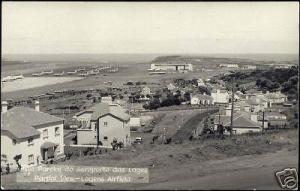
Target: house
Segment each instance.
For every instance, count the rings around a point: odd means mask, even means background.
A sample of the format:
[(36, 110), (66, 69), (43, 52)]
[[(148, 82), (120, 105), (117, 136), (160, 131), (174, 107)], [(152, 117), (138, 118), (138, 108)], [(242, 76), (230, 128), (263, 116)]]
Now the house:
[(38, 165), (42, 162), (47, 161), (50, 159), (57, 159), (64, 156), (64, 135), (63, 131), (64, 119), (45, 113), (39, 111), (39, 102), (35, 101), (35, 109), (27, 107), (14, 107), (8, 110), (7, 109), (7, 101), (2, 101), (1, 126), (1, 166), (8, 164), (13, 168), (17, 167), (15, 159), (19, 159), (19, 163), (22, 167), (26, 167)]
[(84, 128), (77, 129), (77, 144), (81, 145), (84, 144), (101, 145), (107, 147), (111, 147), (111, 142), (115, 139), (119, 142), (123, 142), (124, 145), (127, 146), (131, 144), (130, 139), (130, 124), (129, 126), (130, 117), (125, 110), (121, 106), (116, 104), (98, 103), (93, 107), (82, 112), (79, 116), (84, 114), (88, 115), (89, 120), (87, 124)]
[(246, 100), (246, 102), (249, 106), (250, 112), (254, 112), (254, 113), (262, 111), (267, 108), (267, 104), (266, 100), (262, 98), (263, 99), (256, 98), (253, 98)]
[(265, 97), (268, 103), (268, 106), (271, 107), (272, 107), (272, 103), (273, 104), (283, 103), (287, 101), (287, 96), (283, 94), (279, 91), (271, 93), (267, 92), (265, 95)]
[(255, 70), (257, 68), (256, 65), (246, 65), (241, 68), (245, 69), (250, 70)]
[(172, 91), (176, 89), (176, 86), (171, 83), (167, 85), (167, 89), (170, 91)]
[(232, 68), (239, 68), (239, 65), (237, 64), (220, 64), (219, 67), (223, 67)]
[(110, 96), (104, 96), (106, 97), (101, 97), (101, 103), (105, 103), (112, 104), (112, 97)]
[(288, 125), (288, 123), (286, 115), (282, 114), (281, 113), (272, 111), (273, 112), (265, 112), (265, 118), (268, 122), (268, 126), (272, 127), (283, 128), (287, 127)]
[(141, 125), (141, 118), (139, 117), (132, 117), (131, 119), (130, 117), (129, 126), (132, 127), (140, 127)]
[(197, 81), (197, 85), (198, 87), (201, 86), (206, 86), (204, 82), (200, 77)]
[(213, 98), (211, 96), (204, 94), (196, 94), (198, 95), (193, 95), (189, 96), (191, 97), (191, 105), (212, 105), (213, 103)]
[[(241, 112), (235, 112), (233, 116), (233, 128), (232, 133), (235, 134), (240, 134), (256, 132), (261, 132), (262, 130), (262, 126), (257, 122), (255, 122), (255, 117), (254, 115), (250, 117), (249, 116), (248, 114)], [(217, 130), (218, 125), (220, 124), (224, 126), (225, 128), (226, 129), (230, 127), (231, 125), (231, 115), (219, 115), (221, 116), (216, 115), (215, 117), (214, 115), (214, 130)], [(225, 131), (225, 134), (229, 134), (230, 133), (229, 131)]]
[(147, 96), (145, 95), (150, 95), (151, 93), (151, 91), (149, 87), (144, 87), (141, 92), (142, 95)]
[(213, 99), (213, 104), (225, 104), (229, 102), (229, 95), (227, 91), (225, 90), (220, 89), (216, 89), (211, 92), (211, 96)]

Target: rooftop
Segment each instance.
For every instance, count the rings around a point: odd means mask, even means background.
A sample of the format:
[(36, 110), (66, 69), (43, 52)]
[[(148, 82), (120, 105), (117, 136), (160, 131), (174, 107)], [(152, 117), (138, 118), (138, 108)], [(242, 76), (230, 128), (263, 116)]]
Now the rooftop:
[[(249, 118), (246, 114), (242, 113), (235, 113), (233, 119), (233, 127), (236, 128), (257, 128), (261, 126), (259, 125), (255, 122), (250, 119)], [(222, 115), (221, 117), (220, 115), (220, 123), (224, 125), (225, 126), (230, 126), (231, 120), (231, 116), (226, 116)], [(215, 124), (219, 124), (219, 120), (218, 116), (216, 116), (214, 122)]]
[(39, 112), (31, 108), (25, 107), (15, 107), (13, 108), (8, 110), (8, 111), (1, 114), (1, 131), (7, 131), (17, 138), (24, 138), (39, 135), (40, 133), (36, 128), (37, 126), (45, 124), (63, 121), (64, 119), (51, 115), (47, 114), (48, 113)]
[(192, 98), (195, 97), (199, 98), (197, 99), (206, 100), (213, 100), (213, 98), (211, 96), (202, 94), (195, 94), (197, 95), (193, 95)]
[(103, 103), (99, 103), (90, 108), (80, 112), (76, 114), (77, 116), (83, 113), (88, 112), (92, 113), (91, 120), (97, 120), (98, 118), (103, 116), (107, 114), (110, 114), (118, 118), (123, 121), (127, 121), (131, 118), (130, 117), (126, 112), (126, 110), (119, 105), (117, 104), (113, 104)]

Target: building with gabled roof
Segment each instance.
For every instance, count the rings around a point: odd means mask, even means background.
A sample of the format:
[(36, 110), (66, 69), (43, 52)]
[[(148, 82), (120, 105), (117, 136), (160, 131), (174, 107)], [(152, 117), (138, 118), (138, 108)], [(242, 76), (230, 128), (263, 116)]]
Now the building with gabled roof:
[(229, 94), (227, 90), (221, 89), (213, 89), (212, 93), (211, 91), (211, 96), (213, 99), (213, 104), (225, 104), (229, 103)]
[(192, 95), (190, 96), (191, 98), (190, 102), (192, 106), (193, 105), (212, 105), (213, 103), (213, 98), (211, 96), (204, 94), (195, 94), (197, 95)]
[[(262, 127), (261, 126), (258, 122), (253, 119), (253, 116), (246, 114), (248, 113), (239, 112), (235, 112), (233, 116), (233, 134), (240, 134), (254, 132), (260, 132), (262, 131)], [(214, 128), (216, 131), (219, 124), (224, 126), (226, 128), (225, 129), (230, 127), (231, 125), (231, 115), (219, 115), (221, 116), (216, 115), (215, 117), (214, 115)], [(230, 132), (225, 132), (228, 133)]]
[(82, 120), (82, 115), (86, 123), (85, 122), (84, 128), (77, 129), (77, 144), (87, 144), (100, 145), (108, 147), (111, 147), (111, 142), (115, 139), (119, 142), (123, 142), (124, 146), (130, 145), (130, 127), (129, 123), (130, 119), (128, 112), (119, 105), (115, 104), (99, 103), (92, 107), (81, 112), (76, 114), (75, 118)]
[(1, 119), (1, 166), (8, 164), (14, 168), (16, 164), (15, 158), (19, 158), (19, 164), (23, 167), (38, 165), (43, 161), (47, 161), (50, 159), (55, 159), (64, 156), (64, 148), (63, 129), (64, 119), (45, 113), (39, 111), (39, 102), (37, 101), (34, 109), (26, 107), (15, 107), (8, 110), (6, 108), (2, 108)]

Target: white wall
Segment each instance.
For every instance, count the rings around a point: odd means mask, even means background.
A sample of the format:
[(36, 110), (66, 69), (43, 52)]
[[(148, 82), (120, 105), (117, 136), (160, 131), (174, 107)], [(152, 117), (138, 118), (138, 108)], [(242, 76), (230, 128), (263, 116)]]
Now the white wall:
[[(116, 118), (111, 115), (107, 115), (102, 117), (98, 120), (99, 126), (99, 141), (101, 141), (104, 146), (111, 146), (111, 144), (114, 138), (115, 138), (119, 141), (117, 142), (121, 141), (125, 144), (123, 145), (130, 145), (130, 128), (128, 123), (123, 122), (120, 120)], [(104, 122), (107, 122), (107, 126), (104, 126)], [(106, 135), (108, 139), (106, 140), (104, 140), (104, 138)], [(127, 135), (127, 140), (126, 138)]]
[(223, 93), (219, 92), (213, 92), (212, 91), (211, 96), (213, 99), (213, 103), (228, 103), (229, 101), (229, 94), (227, 92)]
[[(58, 144), (58, 145), (60, 152), (56, 154), (64, 154), (63, 123), (59, 122), (60, 123), (48, 124), (35, 129), (41, 132), (41, 136), (35, 136), (33, 140), (33, 145), (28, 146), (28, 138), (22, 139), (17, 139), (17, 144), (13, 145), (12, 141), (13, 137), (8, 133), (1, 131), (1, 155), (6, 154), (8, 159), (8, 163), (12, 163), (15, 164), (15, 160), (13, 160), (13, 157), (17, 155), (22, 154), (22, 159), (18, 161), (21, 164), (22, 168), (25, 167), (30, 166), (37, 165), (37, 158), (39, 155), (39, 159), (40, 163), (42, 161), (41, 150), (41, 145), (45, 142), (52, 142)], [(28, 165), (28, 156), (30, 155), (33, 154), (34, 156), (33, 163), (32, 165)], [(48, 129), (48, 138), (43, 138), (42, 132), (44, 129)], [(55, 136), (55, 127), (59, 127), (59, 136)]]
[(236, 130), (236, 134), (241, 134), (253, 132), (260, 132), (263, 130), (260, 128), (255, 128), (257, 129), (249, 128), (235, 128), (237, 127), (233, 128), (233, 130)]
[(87, 144), (95, 144), (96, 146), (97, 142), (97, 132), (91, 129), (78, 129), (77, 132), (77, 143), (78, 145)]
[(199, 99), (196, 97), (192, 97), (191, 100), (191, 105), (195, 105), (199, 104)]

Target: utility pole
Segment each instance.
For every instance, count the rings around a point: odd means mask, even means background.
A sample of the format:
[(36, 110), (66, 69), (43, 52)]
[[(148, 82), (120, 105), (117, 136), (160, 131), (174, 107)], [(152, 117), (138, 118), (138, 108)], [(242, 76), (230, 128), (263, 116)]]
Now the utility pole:
[(263, 110), (262, 123), (262, 131), (264, 131), (264, 110)]
[(230, 137), (232, 135), (233, 125), (233, 120), (234, 106), (234, 87), (232, 87), (232, 91), (231, 106), (231, 116), (230, 131)]
[(218, 123), (220, 126), (220, 111), (219, 109), (218, 118)]
[(162, 142), (165, 143), (166, 142), (165, 138), (166, 140), (166, 128), (164, 126), (163, 138)]

